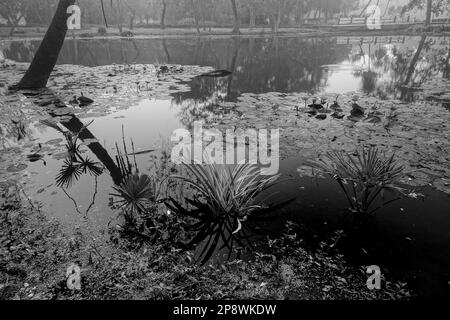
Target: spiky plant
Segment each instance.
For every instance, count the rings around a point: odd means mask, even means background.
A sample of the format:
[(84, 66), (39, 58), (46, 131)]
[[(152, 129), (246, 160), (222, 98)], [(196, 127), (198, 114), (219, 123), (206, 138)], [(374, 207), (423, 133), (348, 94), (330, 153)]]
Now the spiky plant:
[(215, 164), (205, 165), (184, 165), (189, 175), (182, 176), (178, 175), (171, 177), (181, 180), (193, 188), (195, 195), (193, 199), (184, 199), (193, 209), (187, 209), (173, 198), (166, 202), (167, 207), (177, 214), (190, 217), (198, 221), (190, 227), (197, 235), (188, 243), (188, 247), (197, 245), (206, 239), (206, 241), (200, 256), (203, 264), (210, 258), (220, 243), (224, 244), (219, 250), (226, 247), (231, 251), (234, 241), (243, 247), (242, 239), (246, 237), (244, 233), (245, 223), (253, 212), (266, 210), (259, 196), (277, 182), (279, 175), (268, 177), (261, 177), (259, 167), (250, 164), (232, 165), (219, 165)]
[(184, 165), (192, 176), (183, 176), (175, 175), (171, 177), (185, 182), (198, 192), (198, 196), (203, 200), (206, 206), (207, 213), (215, 217), (234, 216), (238, 219), (244, 218), (256, 210), (262, 209), (262, 205), (256, 199), (262, 192), (273, 186), (278, 179), (280, 175), (266, 177), (260, 176), (260, 169), (256, 166), (248, 164), (236, 165), (223, 165), (212, 164), (208, 165)]
[(136, 173), (130, 175), (125, 178), (120, 186), (116, 186), (112, 188), (118, 193), (110, 194), (117, 197), (120, 199), (114, 202), (126, 216), (132, 218), (139, 214), (143, 214), (154, 201), (154, 198), (152, 188), (152, 181), (146, 174), (140, 175)]
[[(385, 191), (391, 191), (398, 195), (403, 193), (403, 189), (395, 184), (403, 174), (405, 168), (397, 162), (394, 154), (388, 156), (375, 147), (362, 147), (362, 150), (357, 150), (353, 153), (337, 152), (330, 152), (322, 159), (309, 163), (315, 168), (329, 175), (336, 180), (345, 194), (350, 206), (352, 212), (369, 215), (375, 212), (385, 205), (400, 199), (399, 196), (391, 200), (385, 200), (384, 195)], [(381, 205), (371, 209), (378, 200)]]

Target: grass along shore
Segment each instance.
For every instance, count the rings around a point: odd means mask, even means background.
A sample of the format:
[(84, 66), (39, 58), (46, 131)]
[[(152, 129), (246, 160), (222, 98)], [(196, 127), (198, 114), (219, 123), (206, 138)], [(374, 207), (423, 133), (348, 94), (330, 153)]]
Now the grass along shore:
[[(137, 245), (125, 238), (107, 237), (102, 240), (90, 238), (83, 230), (76, 230), (74, 234), (68, 235), (63, 232), (56, 221), (48, 220), (37, 204), (30, 201), (16, 182), (8, 181), (0, 184), (0, 299), (275, 299), (279, 300), (290, 299), (355, 299), (359, 300), (384, 299), (407, 299), (412, 296), (404, 284), (383, 279), (382, 290), (369, 290), (366, 285), (367, 277), (364, 267), (350, 266), (339, 253), (333, 252), (330, 245), (325, 243), (315, 252), (302, 249), (300, 237), (287, 225), (285, 235), (279, 239), (272, 239), (270, 251), (263, 253), (255, 252), (249, 261), (237, 260), (228, 262), (202, 265), (196, 264), (193, 251), (185, 251), (161, 239), (150, 245)], [(72, 262), (81, 266), (81, 291), (67, 289), (66, 270)]]

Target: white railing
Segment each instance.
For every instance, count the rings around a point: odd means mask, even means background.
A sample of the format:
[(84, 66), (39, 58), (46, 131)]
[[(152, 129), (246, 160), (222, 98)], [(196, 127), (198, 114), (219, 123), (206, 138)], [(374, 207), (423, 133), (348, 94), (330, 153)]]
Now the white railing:
[[(392, 18), (381, 18), (381, 25), (403, 24), (416, 23), (425, 22), (423, 21), (417, 21), (416, 18), (412, 19), (408, 16), (409, 17), (400, 17), (396, 17)], [(353, 17), (340, 17), (338, 24), (341, 25), (363, 25), (367, 23), (367, 18)], [(436, 18), (431, 21), (432, 24), (450, 24), (450, 18)]]
[(394, 43), (400, 44), (405, 43), (406, 37), (404, 36), (382, 36), (378, 37), (337, 37), (337, 44), (345, 44), (349, 45), (358, 44), (396, 44)]

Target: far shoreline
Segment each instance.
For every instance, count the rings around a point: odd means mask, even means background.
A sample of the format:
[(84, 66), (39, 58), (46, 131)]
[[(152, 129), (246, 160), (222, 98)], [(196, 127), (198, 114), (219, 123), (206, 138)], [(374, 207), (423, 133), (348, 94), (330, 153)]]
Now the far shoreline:
[[(343, 27), (337, 28), (330, 26), (325, 30), (316, 28), (294, 27), (290, 27), (280, 28), (277, 33), (272, 32), (271, 27), (241, 28), (240, 34), (232, 33), (230, 28), (212, 28), (210, 32), (205, 30), (198, 34), (195, 27), (189, 28), (167, 28), (163, 29), (138, 27), (132, 30), (126, 30), (122, 33), (130, 33), (131, 31), (132, 36), (121, 35), (117, 28), (107, 28), (107, 34), (99, 34), (97, 30), (103, 26), (92, 26), (79, 30), (68, 32), (66, 39), (91, 40), (107, 40), (130, 39), (142, 40), (149, 39), (166, 39), (170, 40), (196, 38), (212, 38), (216, 39), (238, 37), (248, 38), (275, 37), (321, 37), (344, 36), (353, 37), (357, 36), (366, 37), (401, 36), (420, 36), (424, 35), (433, 36), (450, 36), (450, 31), (442, 31), (434, 29), (427, 32), (423, 32), (423, 26), (419, 24), (411, 28), (405, 28), (401, 30), (392, 30), (388, 29), (372, 30), (357, 28), (354, 27), (350, 28)], [(11, 37), (6, 35), (10, 27), (0, 27), (0, 41), (5, 42), (28, 41), (38, 41), (43, 39), (46, 29), (42, 27), (22, 27), (17, 30), (15, 35)]]

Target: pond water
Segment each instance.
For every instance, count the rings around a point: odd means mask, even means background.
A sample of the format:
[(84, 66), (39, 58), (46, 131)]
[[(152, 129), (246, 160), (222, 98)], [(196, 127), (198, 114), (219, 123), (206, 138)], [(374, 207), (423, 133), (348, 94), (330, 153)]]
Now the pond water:
[[(188, 82), (189, 90), (174, 93), (166, 98), (147, 98), (104, 115), (86, 115), (82, 122), (95, 121), (88, 127), (108, 153), (114, 155), (116, 151), (115, 142), (122, 142), (122, 127), (128, 140), (132, 138), (136, 151), (156, 149), (177, 129), (191, 127), (194, 121), (209, 118), (217, 101), (234, 102), (244, 93), (265, 93), (272, 92), (291, 93), (300, 92), (316, 95), (329, 93), (342, 94), (353, 92), (364, 92), (384, 99), (391, 98), (415, 99), (414, 94), (405, 91), (402, 85), (409, 76), (412, 83), (419, 84), (431, 77), (442, 77), (450, 74), (448, 64), (449, 38), (427, 38), (425, 48), (411, 73), (410, 64), (421, 37), (309, 38), (233, 38), (214, 39), (200, 38), (163, 40), (159, 39), (109, 40), (67, 40), (58, 63), (91, 66), (122, 64), (173, 64), (206, 66), (233, 71), (232, 75), (224, 78), (198, 79)], [(372, 243), (367, 245), (373, 249), (370, 256), (359, 255), (355, 263), (379, 265), (385, 270), (406, 281), (424, 296), (448, 296), (450, 284), (450, 197), (429, 186), (420, 190), (425, 196), (424, 200), (402, 200), (382, 209), (375, 220), (376, 232)], [(281, 160), (281, 173), (291, 179), (278, 185), (276, 200), (297, 199), (292, 203), (278, 212), (275, 219), (262, 225), (271, 236), (281, 233), (287, 220), (306, 226), (305, 237), (313, 244), (325, 239), (341, 227), (347, 203), (337, 184), (329, 179), (300, 178), (296, 169), (301, 165), (301, 157), (288, 157)], [(113, 182), (109, 174), (100, 175), (97, 182), (91, 175), (83, 175), (66, 193), (56, 186), (55, 179), (65, 160), (47, 156), (45, 165), (41, 162), (28, 163), (28, 171), (32, 179), (26, 188), (30, 196), (42, 202), (45, 210), (58, 219), (68, 228), (81, 224), (79, 214), (89, 209), (89, 220), (97, 230), (104, 229), (117, 214), (108, 205)], [(4, 57), (20, 62), (29, 62), (40, 43), (35, 41), (0, 43)], [(62, 134), (54, 130), (33, 124), (29, 127), (35, 143), (63, 145)], [(146, 171), (150, 171), (152, 160), (147, 153), (137, 156), (138, 167)], [(135, 84), (129, 84), (129, 93), (137, 89)], [(88, 152), (91, 159), (96, 156)]]

